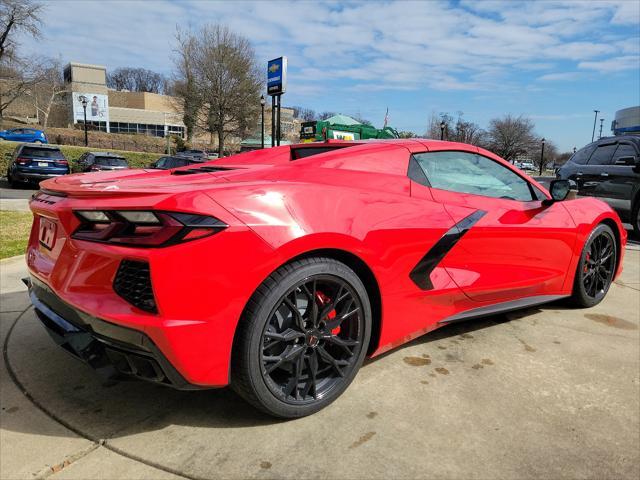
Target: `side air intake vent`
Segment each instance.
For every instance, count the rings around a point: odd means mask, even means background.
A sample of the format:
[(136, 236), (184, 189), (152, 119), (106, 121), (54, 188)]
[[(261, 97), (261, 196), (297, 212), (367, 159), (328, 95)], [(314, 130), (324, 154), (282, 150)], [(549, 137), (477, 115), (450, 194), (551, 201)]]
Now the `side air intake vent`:
[(127, 260), (123, 260), (118, 269), (113, 286), (116, 293), (133, 305), (142, 310), (152, 313), (157, 313), (157, 308), (152, 288), (149, 265), (147, 262)]

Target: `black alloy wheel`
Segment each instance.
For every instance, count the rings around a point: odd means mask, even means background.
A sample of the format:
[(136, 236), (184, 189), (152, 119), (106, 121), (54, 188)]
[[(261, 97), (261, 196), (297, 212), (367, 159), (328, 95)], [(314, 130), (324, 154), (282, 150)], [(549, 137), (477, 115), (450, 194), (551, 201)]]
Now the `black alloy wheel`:
[(601, 302), (606, 295), (613, 280), (617, 263), (617, 246), (615, 237), (611, 228), (601, 223), (591, 234), (584, 247), (576, 274), (572, 299), (577, 306), (588, 307), (593, 306)]
[(361, 302), (351, 286), (341, 278), (329, 275), (316, 275), (307, 278), (287, 291), (273, 311), (262, 335), (262, 374), (266, 384), (275, 396), (288, 403), (309, 403), (325, 397), (355, 366), (362, 343), (364, 331)]
[(295, 418), (311, 414), (323, 408), (340, 396), (352, 381), (364, 360), (371, 332), (371, 308), (365, 287), (359, 277), (347, 266), (331, 258), (314, 257), (295, 261), (280, 268), (266, 279), (250, 299), (238, 328), (233, 350), (231, 386), (244, 398), (258, 408), (272, 415), (283, 418)]

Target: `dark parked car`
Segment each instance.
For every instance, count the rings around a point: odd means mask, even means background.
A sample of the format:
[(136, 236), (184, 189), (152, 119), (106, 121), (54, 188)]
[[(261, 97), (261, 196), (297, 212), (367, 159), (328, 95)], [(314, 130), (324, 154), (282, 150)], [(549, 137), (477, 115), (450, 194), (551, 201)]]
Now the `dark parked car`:
[(58, 147), (38, 144), (20, 144), (15, 149), (11, 157), (7, 172), (7, 181), (12, 188), (16, 187), (18, 183), (24, 183), (35, 182), (70, 173), (68, 161)]
[(199, 158), (197, 159), (193, 157), (187, 156), (163, 156), (156, 161), (149, 165), (149, 168), (156, 169), (172, 169), (194, 164), (199, 164), (203, 162), (203, 160)]
[(579, 195), (596, 197), (608, 203), (620, 216), (623, 221), (632, 224), (636, 232), (640, 235), (640, 136), (618, 136), (603, 138), (590, 144), (577, 151), (557, 172), (557, 178), (573, 180), (577, 183)]
[(0, 139), (12, 141), (47, 144), (48, 140), (44, 132), (40, 130), (29, 128), (14, 128), (0, 131)]
[(129, 166), (125, 158), (120, 155), (108, 152), (86, 152), (78, 160), (78, 171), (83, 172), (127, 169)]
[(182, 157), (190, 157), (202, 161), (206, 161), (215, 159), (219, 158), (218, 152), (210, 152), (205, 150), (193, 149), (181, 151), (175, 155)]

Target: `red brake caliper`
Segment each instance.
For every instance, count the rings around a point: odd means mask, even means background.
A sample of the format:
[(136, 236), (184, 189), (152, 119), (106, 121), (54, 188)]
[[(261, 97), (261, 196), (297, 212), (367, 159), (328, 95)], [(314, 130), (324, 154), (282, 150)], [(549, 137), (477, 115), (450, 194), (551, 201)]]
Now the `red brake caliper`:
[(588, 263), (590, 259), (590, 252), (587, 252), (586, 259), (586, 261), (583, 268), (583, 272), (586, 273), (588, 272)]
[[(317, 301), (321, 308), (332, 300), (324, 294), (324, 293), (320, 291), (316, 291), (315, 293)], [(327, 315), (327, 319), (331, 320), (335, 318), (337, 314), (334, 308)], [(338, 326), (331, 331), (332, 335), (337, 335), (340, 331), (340, 326)]]

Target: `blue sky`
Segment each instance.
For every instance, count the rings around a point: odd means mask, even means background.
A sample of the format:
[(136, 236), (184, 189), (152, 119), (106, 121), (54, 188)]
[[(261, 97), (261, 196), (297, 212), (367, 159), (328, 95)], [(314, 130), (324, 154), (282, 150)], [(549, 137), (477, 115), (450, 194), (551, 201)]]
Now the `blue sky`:
[(507, 113), (527, 115), (535, 121), (538, 133), (556, 142), (562, 151), (590, 142), (594, 108), (602, 111), (606, 134), (616, 109), (640, 104), (640, 2), (636, 0), (600, 1), (437, 1), (403, 2), (169, 1), (58, 1), (48, 3), (42, 40), (23, 39), (24, 53), (37, 53), (60, 58), (64, 62), (73, 61), (106, 65), (109, 70), (121, 66), (137, 66), (171, 74), (174, 38), (177, 26), (196, 29), (204, 23), (223, 23), (252, 41), (259, 60), (265, 64), (271, 58), (287, 54), (289, 62), (289, 84), (283, 105), (302, 105), (316, 110), (358, 114), (381, 126), (387, 106), (390, 112), (390, 124), (399, 129), (424, 133), (431, 112), (464, 112), (464, 117), (485, 127), (491, 118)]

